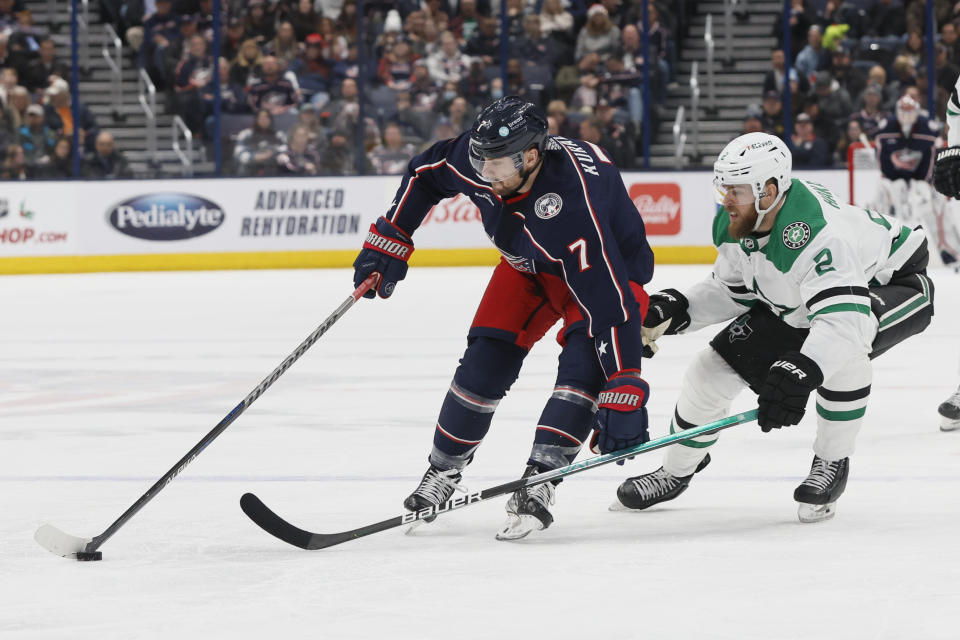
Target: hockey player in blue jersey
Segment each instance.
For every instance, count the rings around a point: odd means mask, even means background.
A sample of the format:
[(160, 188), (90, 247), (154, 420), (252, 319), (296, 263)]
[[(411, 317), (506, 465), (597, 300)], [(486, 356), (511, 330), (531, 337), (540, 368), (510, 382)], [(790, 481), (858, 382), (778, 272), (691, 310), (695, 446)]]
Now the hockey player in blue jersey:
[[(468, 345), (444, 399), (434, 431), (428, 471), (403, 505), (412, 512), (430, 508), (450, 499), (488, 430), (497, 406), (517, 377), (526, 354), (559, 319), (564, 323), (557, 339), (562, 346), (555, 386), (538, 421), (525, 476), (560, 467), (573, 461), (592, 428), (597, 430), (599, 447), (604, 453), (625, 448), (648, 440), (646, 404), (650, 389), (640, 375), (642, 347), (641, 325), (648, 301), (643, 285), (652, 277), (653, 259), (641, 217), (627, 193), (619, 172), (601, 148), (589, 142), (549, 136), (546, 118), (537, 107), (509, 95), (483, 109), (469, 133), (437, 143), (411, 161), (389, 210), (373, 225), (354, 265), (356, 285), (375, 272), (381, 275), (376, 294), (386, 299), (406, 274), (413, 234), (431, 208), (442, 199), (463, 193), (478, 207), (485, 231), (502, 255), (484, 294), (467, 337)], [(549, 482), (516, 492), (507, 503), (508, 519), (496, 538), (514, 540), (551, 525), (555, 485)]]

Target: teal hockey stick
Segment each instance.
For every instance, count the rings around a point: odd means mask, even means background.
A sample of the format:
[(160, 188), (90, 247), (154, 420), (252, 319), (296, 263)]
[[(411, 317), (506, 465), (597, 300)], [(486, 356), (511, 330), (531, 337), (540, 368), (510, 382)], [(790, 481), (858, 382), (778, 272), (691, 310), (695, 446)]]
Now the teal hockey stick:
[(308, 550), (322, 549), (383, 531), (412, 523), (496, 497), (510, 494), (522, 488), (535, 486), (671, 445), (697, 437), (710, 434), (757, 419), (757, 410), (755, 409), (704, 425), (684, 430), (619, 451), (590, 458), (553, 470), (519, 479), (477, 492), (473, 492), (455, 497), (442, 504), (415, 512), (409, 512), (377, 523), (338, 533), (327, 534), (310, 532), (296, 527), (276, 514), (252, 493), (243, 494), (240, 502), (243, 512), (265, 531), (291, 545)]

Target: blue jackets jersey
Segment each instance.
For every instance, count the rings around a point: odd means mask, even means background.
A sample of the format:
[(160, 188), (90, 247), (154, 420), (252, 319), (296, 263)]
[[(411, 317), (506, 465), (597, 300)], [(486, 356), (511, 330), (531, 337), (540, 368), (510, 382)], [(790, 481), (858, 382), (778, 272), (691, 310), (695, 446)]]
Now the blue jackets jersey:
[(908, 180), (930, 180), (934, 157), (934, 147), (939, 133), (932, 129), (927, 118), (920, 116), (912, 128), (910, 136), (905, 137), (898, 121), (892, 117), (883, 122), (875, 137), (881, 172), (884, 177), (891, 180), (901, 179)]
[[(602, 149), (588, 142), (557, 137), (549, 138), (542, 167), (529, 192), (504, 201), (475, 175), (468, 158), (469, 133), (434, 145), (411, 161), (386, 218), (412, 235), (434, 203), (462, 192), (478, 207), (486, 233), (504, 256), (517, 268), (563, 277), (588, 322), (588, 333), (596, 338), (629, 321), (636, 302), (628, 281), (645, 284), (653, 277), (653, 254), (647, 242), (641, 216), (628, 195), (619, 172)], [(639, 355), (630, 353), (631, 366), (640, 368)], [(639, 317), (628, 332), (639, 337)], [(632, 345), (618, 344), (633, 353)]]

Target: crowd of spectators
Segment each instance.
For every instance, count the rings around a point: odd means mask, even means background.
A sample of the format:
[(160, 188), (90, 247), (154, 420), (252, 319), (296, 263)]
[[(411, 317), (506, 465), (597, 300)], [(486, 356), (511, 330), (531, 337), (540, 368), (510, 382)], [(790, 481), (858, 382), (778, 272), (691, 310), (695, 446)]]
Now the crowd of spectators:
[[(641, 2), (628, 0), (507, 0), (505, 30), (498, 0), (375, 0), (366, 2), (365, 33), (360, 38), (355, 0), (223, 0), (221, 58), (214, 62), (212, 0), (101, 0), (105, 18), (116, 26), (143, 67), (196, 136), (209, 144), (226, 144), (237, 173), (245, 175), (308, 174), (350, 174), (359, 170), (387, 174), (401, 173), (412, 156), (435, 140), (455, 136), (468, 129), (480, 107), (505, 94), (517, 94), (545, 108), (558, 103), (563, 107), (562, 121), (551, 115), (551, 130), (597, 141), (611, 150), (624, 167), (636, 166), (644, 111), (642, 101)], [(696, 0), (649, 0), (651, 97), (654, 126), (676, 71), (676, 45), (685, 27), (682, 21)], [(213, 113), (216, 92), (221, 96), (221, 140), (215, 140)], [(506, 44), (505, 77), (501, 71), (502, 38)], [(358, 159), (358, 132), (363, 131), (363, 157)], [(215, 62), (219, 66), (220, 88), (213, 87)], [(361, 48), (367, 61), (361, 74)]]
[[(934, 104), (927, 104), (929, 87), (927, 49), (924, 34), (926, 0), (874, 0), (857, 4), (840, 0), (828, 0), (818, 5), (806, 0), (792, 0), (789, 20), (791, 65), (787, 76), (782, 42), (783, 22), (778, 20), (772, 33), (778, 40), (765, 75), (760, 102), (748, 107), (742, 131), (768, 131), (791, 143), (796, 167), (831, 167), (846, 163), (848, 146), (855, 142), (871, 142), (884, 120), (892, 117), (896, 100), (909, 93), (932, 119), (944, 122), (946, 102), (960, 74), (960, 3), (934, 2), (936, 29), (934, 51)], [(783, 100), (786, 87), (790, 89), (793, 131), (784, 131)]]
[(111, 164), (107, 171), (101, 161), (108, 145), (113, 156), (117, 156), (111, 133), (101, 130), (93, 113), (85, 104), (78, 104), (75, 117), (71, 104), (71, 94), (69, 86), (70, 66), (58, 53), (56, 44), (44, 27), (35, 24), (32, 13), (20, 0), (0, 0), (0, 164), (0, 179), (60, 178), (73, 176), (73, 136), (75, 128), (83, 149), (82, 174), (93, 177), (126, 177), (132, 175), (124, 162)]

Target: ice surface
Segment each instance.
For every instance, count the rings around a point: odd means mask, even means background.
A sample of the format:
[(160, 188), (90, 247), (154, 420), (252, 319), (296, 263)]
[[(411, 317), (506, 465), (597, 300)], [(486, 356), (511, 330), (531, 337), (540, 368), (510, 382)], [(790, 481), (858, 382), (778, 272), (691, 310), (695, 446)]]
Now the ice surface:
[[(0, 638), (460, 638), (927, 639), (960, 637), (960, 433), (940, 433), (936, 406), (956, 388), (960, 339), (960, 277), (934, 271), (938, 313), (930, 330), (875, 361), (874, 392), (837, 518), (815, 526), (798, 524), (792, 490), (808, 469), (815, 421), (765, 435), (754, 423), (726, 431), (714, 451), (714, 462), (679, 500), (645, 513), (607, 512), (621, 479), (660, 466), (660, 451), (572, 477), (559, 486), (554, 527), (515, 544), (495, 541), (504, 500), (491, 501), (449, 514), (405, 537), (396, 529), (324, 551), (304, 552), (265, 535), (241, 513), (237, 499), (250, 490), (295, 524), (318, 531), (343, 530), (394, 516), (425, 468), (436, 413), (465, 342), (465, 331), (490, 269), (414, 269), (390, 302), (362, 300), (182, 474), (104, 546), (102, 563), (78, 563), (53, 556), (33, 541), (34, 530), (45, 521), (84, 538), (98, 534), (201, 438), (347, 296), (351, 288), (347, 271), (228, 272), (27, 276), (0, 278)], [(531, 354), (464, 481), (475, 490), (515, 478), (524, 468), (534, 424), (553, 383), (557, 345), (547, 339)], [(654, 437), (664, 434), (686, 362), (713, 334), (705, 332), (661, 340), (661, 352), (646, 366)], [(706, 266), (664, 266), (650, 288), (683, 287), (706, 274)], [(743, 395), (734, 409), (751, 408), (751, 398)]]

